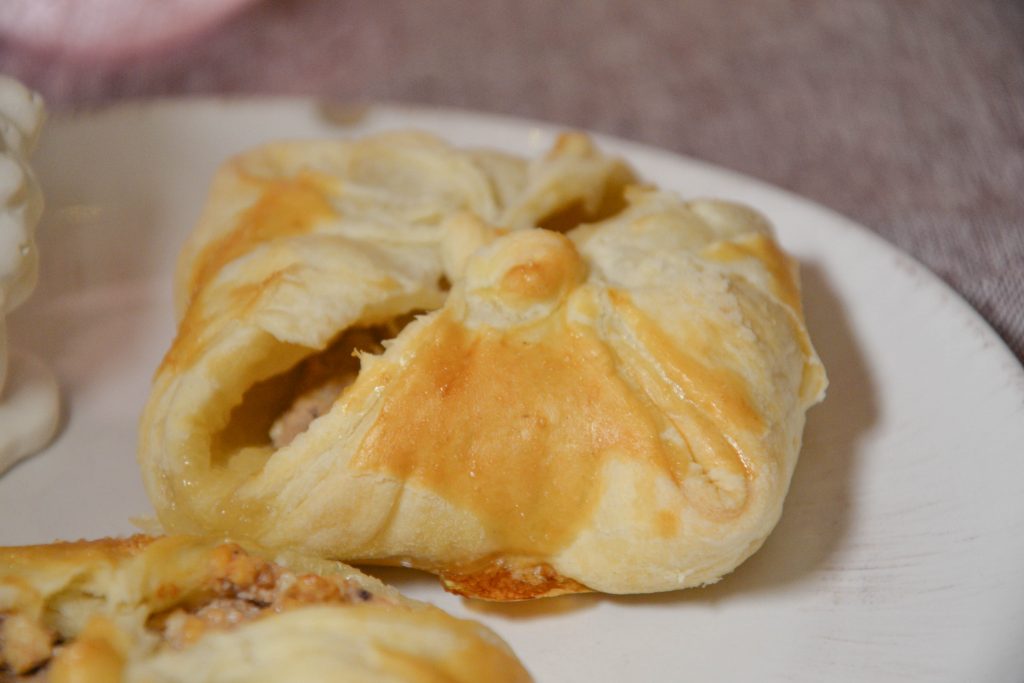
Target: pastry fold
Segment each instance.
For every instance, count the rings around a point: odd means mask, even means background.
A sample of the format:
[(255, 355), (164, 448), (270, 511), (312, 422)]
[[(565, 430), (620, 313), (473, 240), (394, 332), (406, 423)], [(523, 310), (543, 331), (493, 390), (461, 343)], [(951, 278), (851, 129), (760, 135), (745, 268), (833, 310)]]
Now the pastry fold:
[(438, 574), (449, 591), (505, 601), (587, 590), (621, 593), (664, 591), (713, 582), (755, 552), (777, 522), (799, 452), (806, 409), (823, 398), (827, 379), (805, 329), (796, 263), (779, 248), (764, 217), (740, 205), (711, 200), (687, 201), (639, 182), (623, 161), (604, 155), (582, 134), (564, 134), (546, 155), (530, 161), (498, 153), (456, 149), (424, 133), (395, 133), (360, 140), (273, 144), (230, 161), (215, 179), (206, 210), (180, 258), (175, 291), (181, 324), (158, 373), (141, 423), (140, 460), (147, 489), (163, 524), (172, 531), (222, 534), (345, 561), (413, 566)]
[(401, 681), (528, 681), (529, 676), (504, 643), (482, 625), (454, 618), (433, 607), (403, 598), (398, 592), (348, 566), (285, 552), (272, 561), (235, 543), (181, 536), (153, 538), (139, 537), (0, 549), (0, 679), (12, 681), (162, 683), (282, 681), (338, 682)]

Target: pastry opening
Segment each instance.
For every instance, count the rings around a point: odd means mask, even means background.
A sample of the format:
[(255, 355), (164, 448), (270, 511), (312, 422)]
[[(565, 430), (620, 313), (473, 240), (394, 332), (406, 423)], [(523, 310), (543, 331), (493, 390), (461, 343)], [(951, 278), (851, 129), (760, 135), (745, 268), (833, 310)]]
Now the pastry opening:
[(631, 177), (618, 177), (614, 175), (607, 180), (596, 206), (591, 206), (581, 197), (565, 205), (560, 206), (537, 221), (537, 227), (564, 234), (581, 225), (607, 220), (623, 212), (628, 206), (626, 195)]
[(348, 328), (337, 336), (325, 349), (305, 357), (289, 369), (256, 383), (245, 392), (240, 403), (232, 409), (227, 425), (213, 437), (211, 447), (211, 463), (255, 471), (275, 450), (285, 447), (306, 430), (318, 418), (328, 412), (335, 402), (356, 379), (361, 367), (360, 354), (380, 355), (388, 342), (399, 334), (403, 328), (426, 311), (417, 309), (394, 317), (378, 324)]

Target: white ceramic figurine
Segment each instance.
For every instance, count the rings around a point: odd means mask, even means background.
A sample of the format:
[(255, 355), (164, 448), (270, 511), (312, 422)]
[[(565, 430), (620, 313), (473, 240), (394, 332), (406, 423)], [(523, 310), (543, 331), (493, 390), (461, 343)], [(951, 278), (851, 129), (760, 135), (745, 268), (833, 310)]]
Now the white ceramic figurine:
[(19, 351), (8, 351), (6, 317), (27, 299), (36, 284), (38, 257), (33, 234), (42, 212), (43, 202), (41, 191), (27, 160), (35, 146), (45, 116), (41, 97), (14, 80), (0, 75), (0, 475), (20, 459), (42, 448), (52, 437), (58, 421), (59, 401), (57, 386), (52, 373), (35, 356)]

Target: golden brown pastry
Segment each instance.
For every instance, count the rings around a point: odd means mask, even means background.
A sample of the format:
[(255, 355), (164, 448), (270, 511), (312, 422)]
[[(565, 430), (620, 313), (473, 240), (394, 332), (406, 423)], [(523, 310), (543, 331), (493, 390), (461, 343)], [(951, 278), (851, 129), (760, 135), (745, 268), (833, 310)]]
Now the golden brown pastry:
[(163, 524), (176, 531), (228, 534), (331, 558), (417, 567), (440, 575), (448, 590), (500, 601), (587, 590), (621, 593), (661, 591), (714, 582), (756, 551), (777, 521), (798, 454), (806, 409), (822, 398), (827, 380), (804, 327), (796, 265), (777, 245), (765, 220), (750, 209), (719, 201), (687, 201), (638, 183), (624, 163), (599, 153), (582, 135), (564, 135), (547, 155), (529, 162), (496, 153), (458, 150), (428, 135), (402, 132), (360, 140), (273, 144), (230, 161), (215, 179), (208, 205), (178, 264), (179, 332), (158, 373), (141, 425), (140, 460), (149, 493)]
[(405, 599), (394, 590), (348, 566), (286, 553), (271, 562), (232, 543), (180, 536), (157, 538), (140, 537), (0, 549), (0, 680), (99, 683), (181, 683), (274, 681), (345, 682), (354, 681), (526, 681), (530, 678), (511, 652), (493, 633), (477, 623), (456, 619), (433, 607)]

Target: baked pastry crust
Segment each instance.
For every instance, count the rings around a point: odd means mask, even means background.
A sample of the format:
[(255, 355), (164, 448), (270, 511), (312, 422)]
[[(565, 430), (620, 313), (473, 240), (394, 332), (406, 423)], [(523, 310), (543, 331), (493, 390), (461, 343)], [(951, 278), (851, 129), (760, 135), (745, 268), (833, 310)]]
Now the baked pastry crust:
[(240, 681), (526, 681), (530, 678), (504, 643), (482, 625), (454, 618), (433, 607), (403, 598), (397, 591), (348, 566), (285, 552), (271, 562), (235, 543), (181, 536), (156, 538), (138, 537), (0, 549), (0, 680), (165, 682)]
[[(662, 591), (714, 582), (757, 550), (778, 520), (799, 450), (806, 408), (822, 399), (827, 380), (804, 326), (796, 264), (779, 248), (764, 217), (742, 206), (713, 200), (688, 202), (639, 183), (625, 164), (600, 152), (581, 134), (564, 134), (548, 154), (530, 162), (495, 153), (459, 150), (423, 133), (396, 133), (361, 140), (274, 144), (227, 163), (214, 182), (209, 203), (179, 262), (176, 294), (181, 318), (178, 335), (158, 372), (142, 421), (139, 456), (148, 490), (163, 524), (175, 531), (225, 534), (332, 558), (418, 567), (439, 574), (449, 591), (501, 601), (588, 590), (622, 593)], [(335, 367), (341, 394), (323, 402), (302, 393), (319, 358), (352, 356)], [(369, 348), (353, 340), (368, 334), (380, 343)], [(387, 323), (401, 330), (380, 341)], [(294, 427), (299, 412), (313, 421)]]

